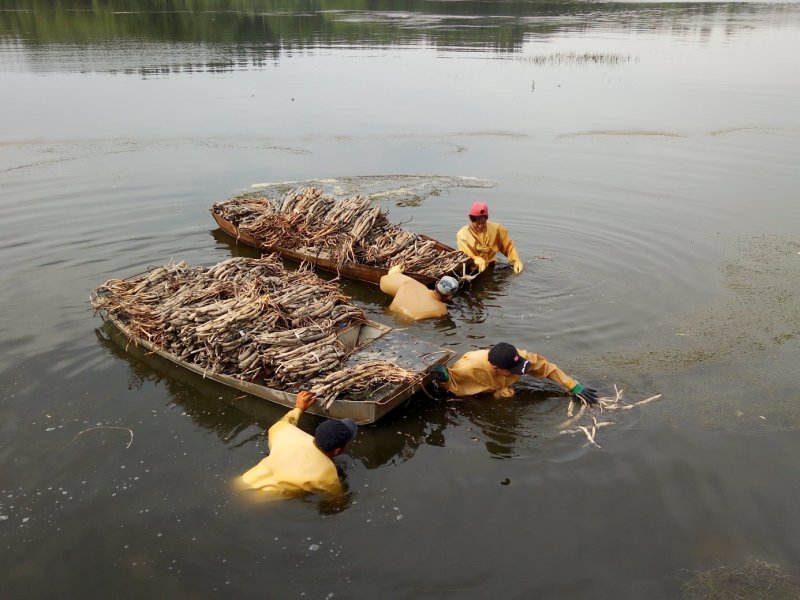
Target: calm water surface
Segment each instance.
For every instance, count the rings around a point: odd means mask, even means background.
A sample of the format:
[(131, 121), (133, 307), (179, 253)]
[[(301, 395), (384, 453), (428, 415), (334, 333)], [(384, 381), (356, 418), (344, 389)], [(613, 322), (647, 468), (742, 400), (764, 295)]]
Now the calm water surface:
[[(242, 597), (385, 598), (676, 598), (695, 573), (757, 559), (800, 577), (797, 371), (800, 299), (800, 68), (797, 61), (800, 3), (305, 2), (107, 2), (7, 0), (0, 11), (0, 455), (0, 568), (7, 597)], [(342, 196), (368, 192), (408, 226), (451, 243), (471, 202), (482, 199), (511, 231), (527, 267), (520, 277), (501, 270), (457, 297), (447, 321), (395, 324), (378, 290), (345, 281), (345, 289), (370, 316), (461, 352), (505, 340), (547, 356), (579, 380), (609, 393), (617, 383), (631, 400), (663, 392), (662, 401), (618, 416), (598, 437), (601, 450), (556, 432), (567, 411), (564, 393), (542, 382), (523, 381), (514, 400), (437, 403), (420, 396), (375, 426), (363, 428), (349, 456), (342, 460), (350, 495), (332, 507), (314, 499), (267, 504), (236, 492), (230, 482), (265, 455), (265, 429), (284, 412), (125, 349), (89, 310), (88, 292), (108, 278), (125, 276), (173, 259), (204, 265), (251, 253), (215, 229), (208, 207), (254, 184), (277, 188), (313, 183)]]

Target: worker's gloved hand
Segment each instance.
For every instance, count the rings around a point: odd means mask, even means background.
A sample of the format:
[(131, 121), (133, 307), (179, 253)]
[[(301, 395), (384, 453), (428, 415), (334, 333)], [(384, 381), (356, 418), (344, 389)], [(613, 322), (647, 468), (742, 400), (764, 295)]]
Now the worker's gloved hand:
[(597, 393), (594, 389), (585, 387), (585, 386), (579, 383), (570, 390), (573, 394), (582, 399), (586, 401), (590, 405), (598, 403)]
[(434, 378), (438, 382), (445, 383), (450, 380), (449, 373), (446, 367), (442, 365), (436, 365), (431, 368)]
[(522, 262), (518, 260), (513, 263), (513, 269), (515, 274), (518, 274), (522, 272), (524, 267)]
[(390, 268), (388, 272), (388, 274), (402, 273), (404, 272), (404, 265), (400, 264), (402, 265), (396, 265)]
[(479, 272), (483, 272), (486, 268), (487, 264), (485, 259), (479, 257), (475, 257), (474, 256), (473, 261)]

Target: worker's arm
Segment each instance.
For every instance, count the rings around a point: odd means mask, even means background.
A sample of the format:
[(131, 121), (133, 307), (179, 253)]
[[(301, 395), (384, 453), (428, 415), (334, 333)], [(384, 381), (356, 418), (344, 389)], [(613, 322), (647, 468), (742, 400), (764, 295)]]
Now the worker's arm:
[(480, 272), (484, 271), (486, 267), (486, 260), (477, 254), (477, 250), (473, 246), (474, 240), (473, 238), (466, 228), (462, 228), (457, 234), (456, 240), (458, 250), (470, 257), (473, 261)]
[(597, 403), (597, 395), (596, 390), (585, 386), (566, 374), (556, 365), (547, 361), (547, 359), (539, 355), (522, 350), (518, 350), (519, 354), (531, 364), (525, 374), (537, 377), (545, 377), (560, 384), (573, 394), (591, 404)]
[(294, 408), (288, 412), (276, 423), (270, 429), (281, 423), (287, 423), (296, 426), (303, 411), (297, 408)]
[(287, 423), (296, 426), (302, 413), (304, 412), (314, 404), (315, 398), (314, 394), (309, 391), (301, 391), (296, 395), (295, 402), (295, 407), (287, 413), (275, 424), (282, 423)]
[(547, 378), (558, 383), (570, 391), (579, 383), (564, 372), (556, 365), (550, 362), (544, 357), (534, 353), (523, 350), (518, 350), (519, 355), (530, 363), (526, 374), (536, 377)]
[(517, 274), (523, 270), (523, 264), (518, 255), (514, 241), (510, 237), (507, 229), (501, 225), (498, 226), (497, 237), (496, 239), (499, 251), (508, 259)]

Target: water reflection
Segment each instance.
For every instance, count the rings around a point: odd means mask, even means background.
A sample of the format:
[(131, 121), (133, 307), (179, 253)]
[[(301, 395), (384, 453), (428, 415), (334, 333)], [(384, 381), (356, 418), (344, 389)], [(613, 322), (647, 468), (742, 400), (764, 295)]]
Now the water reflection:
[(209, 231), (214, 240), (217, 248), (227, 249), (231, 257), (260, 258), (262, 253), (258, 250), (246, 244), (241, 243), (226, 233), (220, 228)]
[[(285, 414), (285, 408), (240, 392), (208, 379), (203, 378), (157, 355), (148, 354), (141, 348), (133, 345), (110, 323), (106, 322), (95, 331), (98, 342), (108, 354), (126, 363), (129, 369), (128, 389), (140, 389), (145, 382), (163, 384), (171, 403), (179, 406), (196, 425), (216, 434), (221, 441), (233, 448), (250, 444), (262, 439), (267, 429)], [(380, 421), (380, 427), (363, 426), (348, 455), (369, 470), (388, 464), (399, 464), (412, 458), (417, 448), (424, 444), (443, 445), (442, 432), (445, 426), (441, 407), (424, 395), (419, 394)], [(345, 476), (348, 470), (346, 458), (343, 464)], [(314, 423), (315, 417), (309, 415), (307, 423)], [(252, 433), (253, 426), (258, 427), (258, 432)]]
[(250, 443), (261, 436), (262, 432), (239, 439), (253, 424), (265, 429), (281, 415), (279, 410), (265, 411), (259, 407), (253, 398), (242, 394), (236, 395), (230, 389), (211, 380), (203, 379), (159, 356), (146, 354), (145, 350), (132, 344), (111, 323), (105, 322), (95, 332), (98, 342), (109, 355), (126, 362), (129, 370), (128, 390), (140, 390), (146, 382), (163, 384), (171, 403), (180, 406), (196, 425), (216, 434), (220, 440), (235, 447)]
[(456, 410), (479, 430), (481, 437), (474, 437), (475, 441), (483, 444), (491, 458), (504, 459), (516, 458), (528, 454), (532, 448), (538, 447), (559, 435), (557, 425), (565, 420), (568, 395), (565, 390), (548, 381), (523, 378), (515, 387), (515, 397), (505, 399), (494, 399), (488, 395), (464, 400), (453, 404)]
[[(455, 51), (476, 50), (500, 53), (518, 52), (527, 40), (574, 33), (584, 34), (613, 27), (635, 32), (650, 31), (678, 37), (707, 38), (715, 25), (724, 25), (724, 36), (766, 21), (774, 24), (796, 9), (789, 4), (712, 3), (648, 4), (561, 2), (532, 2), (520, 0), (504, 2), (458, 1), (312, 1), (301, 4), (263, 0), (199, 0), (185, 5), (167, 0), (116, 0), (100, 3), (83, 0), (6, 0), (0, 15), (0, 56), (12, 58), (4, 62), (35, 71), (115, 72), (146, 77), (198, 72), (216, 73), (273, 67), (284, 57), (321, 48), (423, 46)], [(613, 64), (625, 57), (613, 56), (604, 64)]]
[[(502, 308), (498, 303), (502, 297), (507, 296), (507, 291), (512, 284), (514, 276), (513, 272), (507, 263), (489, 265), (486, 271), (479, 277), (471, 282), (464, 285), (453, 299), (450, 314), (459, 320), (468, 323), (483, 323), (487, 318), (490, 309)], [(484, 336), (472, 336), (472, 339), (480, 339)], [(495, 342), (489, 339), (486, 344), (490, 345)]]

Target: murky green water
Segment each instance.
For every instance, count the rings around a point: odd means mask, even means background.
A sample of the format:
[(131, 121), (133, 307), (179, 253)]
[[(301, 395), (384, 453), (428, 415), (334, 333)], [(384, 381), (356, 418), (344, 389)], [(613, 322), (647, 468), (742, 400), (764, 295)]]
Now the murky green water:
[[(56, 2), (7, 0), (0, 9), (0, 416), (0, 567), (8, 597), (213, 597), (223, 593), (265, 597), (512, 598), (676, 598), (697, 572), (765, 563), (798, 578), (797, 457), (800, 410), (796, 374), (800, 323), (800, 173), (799, 3), (355, 2)], [(505, 340), (545, 355), (572, 375), (609, 393), (616, 382), (632, 400), (663, 392), (661, 401), (617, 416), (599, 435), (600, 450), (556, 429), (566, 417), (566, 398), (552, 386), (523, 381), (514, 400), (436, 403), (422, 396), (362, 433), (343, 465), (350, 493), (340, 506), (304, 501), (265, 504), (235, 491), (230, 482), (265, 454), (264, 430), (283, 412), (129, 351), (88, 311), (88, 294), (97, 284), (174, 258), (207, 265), (237, 254), (252, 255), (215, 229), (208, 207), (254, 184), (281, 190), (307, 181), (338, 194), (369, 193), (409, 227), (451, 243), (471, 201), (482, 199), (510, 230), (528, 267), (520, 277), (500, 271), (455, 300), (449, 320), (413, 324), (407, 331), (460, 352)], [(344, 289), (377, 320), (394, 323), (378, 290), (347, 282)]]

